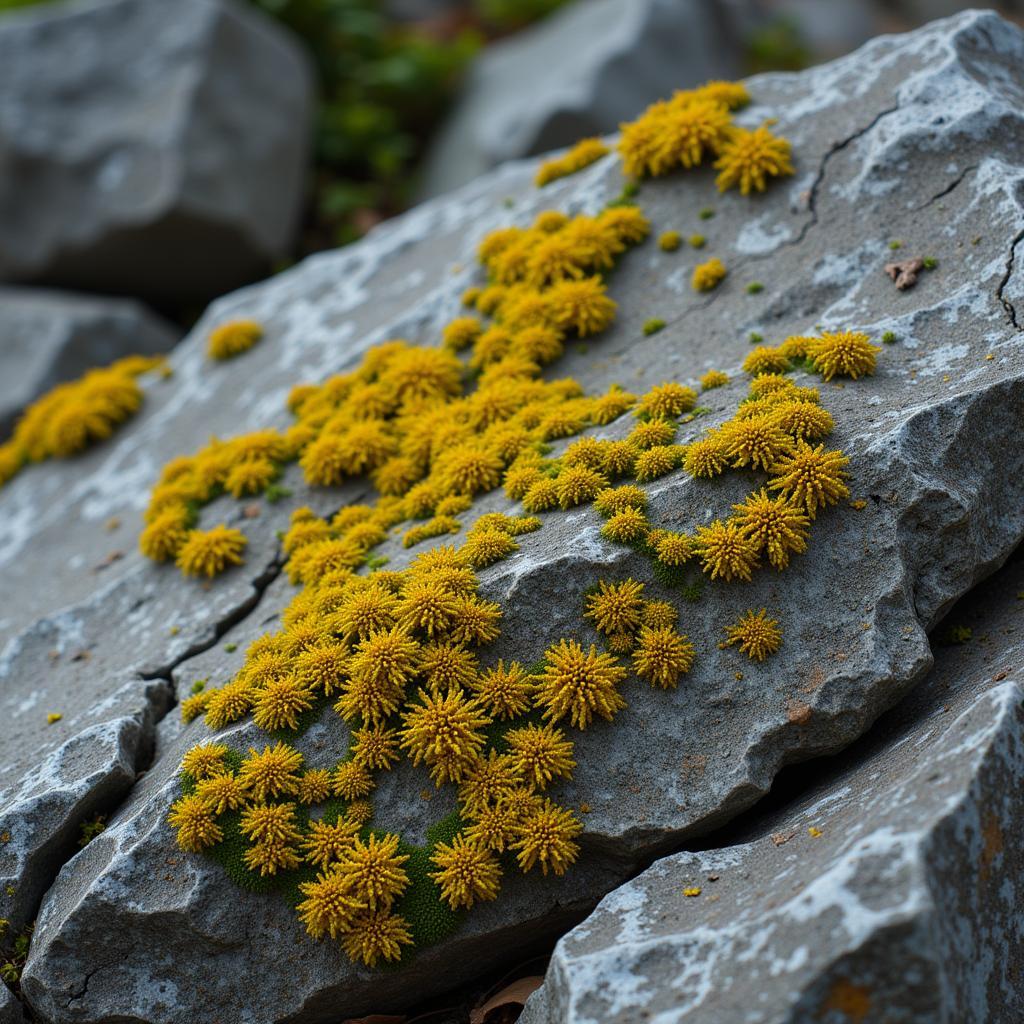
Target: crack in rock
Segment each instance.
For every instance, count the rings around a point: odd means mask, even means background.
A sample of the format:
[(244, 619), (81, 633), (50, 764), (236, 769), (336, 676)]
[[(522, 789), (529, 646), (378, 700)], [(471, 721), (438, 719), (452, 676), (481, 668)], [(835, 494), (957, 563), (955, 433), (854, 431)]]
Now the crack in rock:
[(1013, 237), (1005, 267), (1005, 271), (998, 285), (996, 296), (1002, 306), (1011, 325), (1018, 331), (1022, 330), (1022, 326), (1018, 322), (1015, 306), (1004, 294), (1014, 270), (1017, 246), (1024, 240), (1024, 228)]

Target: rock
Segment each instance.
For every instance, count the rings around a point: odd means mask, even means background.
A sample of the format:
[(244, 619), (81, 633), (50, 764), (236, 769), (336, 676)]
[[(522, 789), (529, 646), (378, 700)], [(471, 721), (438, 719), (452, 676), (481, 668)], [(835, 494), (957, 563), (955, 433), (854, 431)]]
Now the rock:
[(24, 1019), (20, 1003), (11, 990), (0, 982), (0, 1024), (23, 1024)]
[[(18, 744), (5, 743), (5, 762), (0, 773), (0, 834), (9, 837), (0, 847), (0, 914), (16, 932), (32, 921), (41, 898), (58, 868), (76, 851), (83, 837), (81, 825), (118, 805), (134, 785), (137, 771), (145, 766), (152, 751), (154, 723), (171, 702), (171, 689), (164, 680), (148, 682), (138, 677), (116, 680), (104, 677), (100, 694), (88, 686), (70, 692), (61, 705), (63, 713), (33, 706), (38, 692), (26, 685), (20, 693), (5, 690), (1, 706), (19, 728)], [(46, 720), (48, 713), (61, 716), (51, 724)]]
[(92, 367), (106, 365), (123, 355), (165, 353), (180, 339), (177, 330), (134, 300), (86, 296), (37, 289), (0, 287), (0, 438), (8, 436), (19, 413), (31, 401), (60, 382), (76, 378)]
[(741, 64), (741, 47), (731, 22), (713, 0), (638, 0), (625, 6), (615, 0), (577, 0), (539, 24), (485, 49), (470, 68), (460, 99), (426, 158), (420, 189), (421, 197), (435, 196), (467, 182), (503, 161), (529, 156), (574, 143), (580, 138), (608, 133), (650, 103), (678, 89), (693, 86), (710, 79), (735, 76)]
[[(698, 662), (678, 691), (653, 692), (633, 679), (623, 689), (631, 705), (611, 724), (575, 734), (578, 771), (554, 793), (563, 805), (586, 806), (583, 857), (562, 880), (506, 873), (501, 900), (474, 909), (454, 935), (389, 971), (356, 969), (334, 944), (310, 942), (286, 902), (237, 891), (209, 860), (178, 854), (165, 821), (181, 753), (206, 733), (202, 724), (161, 728), (160, 756), (99, 837), (64, 867), (43, 901), (23, 987), (33, 1012), (54, 1024), (124, 1017), (154, 1024), (191, 1021), (214, 1006), (226, 1022), (250, 1017), (303, 1024), (395, 1010), (451, 987), (559, 933), (652, 859), (735, 818), (766, 794), (783, 765), (844, 748), (913, 688), (932, 663), (926, 633), (958, 597), (999, 566), (1024, 534), (1024, 457), (1016, 440), (1024, 423), (1024, 353), (1017, 323), (1021, 161), (1015, 146), (1024, 35), (991, 14), (969, 13), (905, 37), (882, 38), (847, 59), (797, 75), (765, 75), (749, 82), (757, 103), (741, 115), (746, 125), (774, 116), (794, 147), (798, 175), (754, 199), (714, 193), (709, 170), (645, 183), (638, 198), (656, 228), (707, 234), (707, 251), (663, 253), (652, 243), (626, 256), (609, 281), (619, 308), (615, 327), (585, 346), (572, 346), (556, 368), (595, 393), (620, 380), (639, 392), (668, 378), (691, 383), (711, 367), (728, 370), (733, 382), (700, 397), (708, 412), (679, 431), (683, 443), (732, 414), (747, 388), (739, 369), (755, 330), (777, 338), (834, 325), (894, 334), (870, 380), (818, 386), (838, 425), (833, 439), (851, 458), (853, 499), (816, 523), (811, 548), (782, 576), (762, 572), (749, 586), (710, 586), (700, 601), (683, 606), (684, 628), (698, 643)], [(171, 356), (175, 377), (151, 386), (143, 413), (74, 467), (33, 466), (4, 489), (5, 512), (19, 526), (0, 555), (0, 567), (21, 598), (6, 627), (13, 632), (36, 617), (76, 624), (73, 636), (107, 667), (173, 679), (179, 698), (199, 678), (221, 683), (288, 600), (275, 538), (294, 506), (312, 501), (320, 513), (366, 497), (365, 483), (314, 493), (290, 470), (291, 496), (243, 525), (251, 537), (247, 563), (204, 590), (131, 555), (106, 568), (109, 597), (91, 597), (94, 579), (70, 563), (69, 552), (94, 550), (105, 517), (121, 516), (124, 548), (134, 544), (137, 508), (162, 462), (217, 435), (290, 422), (282, 407), (290, 384), (350, 368), (369, 346), (392, 336), (433, 344), (472, 280), (476, 243), (493, 226), (530, 222), (540, 209), (596, 212), (622, 192), (620, 165), (611, 157), (543, 190), (532, 189), (533, 165), (514, 165), (389, 223), (361, 242), (219, 301)], [(581, 619), (582, 591), (600, 577), (651, 579), (649, 562), (600, 538), (597, 513), (583, 508), (549, 515), (516, 555), (481, 572), (481, 592), (504, 605), (503, 635), (486, 654), (531, 664), (561, 635), (594, 638)], [(648, 486), (652, 520), (690, 526), (741, 499), (748, 485), (730, 476), (715, 489), (674, 473)], [(381, 824), (416, 836), (446, 811), (445, 794), (424, 801), (426, 775), (406, 765), (384, 778), (374, 798)], [(716, 646), (723, 626), (747, 608), (766, 606), (783, 621), (784, 647), (764, 666)], [(209, 327), (236, 316), (253, 316), (266, 326), (265, 340), (230, 365), (212, 366), (202, 353)], [(883, 272), (892, 239), (939, 262), (908, 292), (897, 292)], [(46, 705), (66, 691), (67, 682), (36, 670), (28, 629), (15, 639), (7, 679), (33, 677)], [(311, 759), (336, 757), (345, 733), (329, 712), (300, 741)], [(713, 253), (726, 261), (730, 276), (711, 295), (696, 295), (687, 285), (695, 263)], [(203, 523), (242, 522), (238, 504), (224, 498), (203, 512)], [(412, 555), (393, 538), (375, 551), (400, 569)], [(498, 490), (477, 501), (471, 514), (513, 507)], [(224, 734), (239, 747), (257, 735), (245, 722)], [(641, 328), (654, 315), (667, 326), (648, 338)], [(621, 437), (631, 425), (617, 422), (595, 434)], [(149, 600), (137, 623), (130, 611), (139, 592)]]
[(871, 1020), (978, 1023), (1017, 1020), (1024, 998), (1017, 966), (1024, 954), (1024, 921), (1019, 910), (1024, 873), (1024, 804), (1020, 796), (1024, 770), (1024, 647), (1016, 637), (1024, 564), (1019, 559), (972, 596), (973, 612), (955, 620), (972, 626), (974, 639), (963, 647), (940, 649), (928, 680), (794, 803), (758, 822), (755, 837), (736, 845), (668, 856), (604, 899), (586, 921), (559, 940), (543, 987), (528, 1002), (521, 1024), (555, 1024), (599, 1020), (739, 1021), (755, 1024)]
[(0, 280), (42, 283), (182, 302), (205, 300), (263, 274), (272, 261), (286, 255), (300, 213), (310, 133), (312, 90), (309, 63), (294, 40), (248, 5), (226, 0), (187, 0), (170, 6), (160, 0), (86, 0), (73, 4), (46, 5), (0, 19), (0, 151), (0, 218), (6, 226), (0, 244)]

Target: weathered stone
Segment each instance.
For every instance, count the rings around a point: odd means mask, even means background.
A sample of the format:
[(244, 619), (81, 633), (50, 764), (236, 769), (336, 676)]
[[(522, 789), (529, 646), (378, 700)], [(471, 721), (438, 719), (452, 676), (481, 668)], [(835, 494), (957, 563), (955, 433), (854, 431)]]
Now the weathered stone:
[(23, 1024), (24, 1018), (21, 1005), (10, 989), (0, 981), (0, 1024)]
[(225, 0), (87, 0), (72, 4), (47, 4), (0, 20), (0, 221), (0, 278), (176, 300), (207, 299), (254, 278), (287, 251), (301, 207), (311, 119), (312, 87), (308, 62), (294, 41), (249, 5)]
[[(145, 765), (152, 751), (154, 721), (166, 711), (172, 697), (169, 685), (163, 681), (148, 682), (136, 676), (122, 680), (102, 676), (103, 686), (70, 691), (61, 704), (68, 711), (60, 712), (36, 706), (38, 691), (25, 685), (20, 692), (5, 688), (0, 706), (18, 730), (19, 749), (5, 743), (5, 761), (0, 770), (0, 834), (7, 837), (0, 849), (0, 913), (15, 931), (30, 922), (57, 869), (71, 856), (82, 839), (81, 824), (118, 805), (135, 783), (137, 771)], [(47, 714), (61, 715), (59, 721), (48, 723)]]
[(581, 138), (611, 132), (645, 106), (675, 90), (736, 73), (741, 65), (741, 43), (731, 21), (714, 0), (638, 0), (626, 5), (614, 0), (584, 0), (567, 6), (543, 22), (481, 52), (469, 71), (457, 104), (428, 155), (420, 188), (422, 197), (438, 195), (474, 179), (503, 161), (529, 156), (574, 143)]
[(107, 298), (36, 289), (4, 287), (0, 289), (0, 439), (9, 434), (19, 413), (29, 402), (62, 381), (78, 377), (91, 367), (102, 366), (128, 354), (154, 354), (169, 351), (181, 336), (175, 328), (133, 300)]
[(965, 647), (940, 649), (928, 680), (797, 800), (757, 822), (756, 837), (732, 846), (669, 856), (605, 898), (590, 917), (558, 943), (543, 987), (528, 1002), (522, 1024), (571, 1024), (595, 1021), (744, 1021), (753, 1024), (868, 1021), (975, 1024), (1018, 1020), (1024, 1003), (1019, 967), (1024, 951), (1021, 887), (1024, 882), (1024, 689), (1024, 644), (1018, 634), (1024, 562), (1019, 559), (973, 595), (971, 610), (955, 612), (956, 623), (974, 631)]
[[(628, 710), (576, 738), (579, 770), (555, 795), (568, 805), (586, 804), (584, 857), (562, 881), (507, 874), (502, 899), (473, 910), (458, 933), (392, 971), (357, 970), (334, 944), (311, 942), (285, 902), (239, 892), (206, 860), (178, 855), (165, 820), (182, 751), (206, 733), (200, 723), (166, 732), (161, 756), (105, 832), (64, 868), (43, 904), (24, 987), (30, 1003), (46, 1020), (86, 1022), (121, 1016), (152, 1022), (190, 1021), (214, 1005), (225, 1020), (324, 1021), (391, 1009), (449, 987), (561, 929), (660, 853), (735, 816), (765, 794), (782, 765), (848, 745), (920, 679), (932, 661), (925, 633), (957, 597), (998, 566), (1024, 533), (1024, 456), (1015, 442), (1024, 418), (1024, 354), (1016, 321), (1023, 278), (1014, 257), (1020, 213), (1021, 33), (992, 15), (971, 13), (906, 37), (882, 39), (849, 58), (803, 74), (762, 76), (749, 83), (757, 104), (741, 115), (746, 125), (774, 116), (794, 147), (798, 176), (755, 198), (714, 194), (710, 170), (645, 183), (638, 198), (656, 229), (702, 230), (710, 239), (706, 253), (663, 253), (650, 245), (626, 256), (609, 283), (619, 308), (615, 327), (557, 364), (593, 393), (618, 380), (638, 392), (669, 377), (689, 383), (711, 367), (737, 372), (753, 329), (778, 339), (822, 324), (896, 333), (871, 380), (822, 387), (823, 402), (837, 420), (834, 442), (850, 455), (854, 505), (837, 508), (817, 521), (810, 549), (782, 576), (762, 572), (750, 585), (709, 587), (698, 603), (683, 606), (684, 627), (698, 645), (698, 663), (680, 690), (666, 693), (627, 683)], [(107, 515), (129, 519), (162, 461), (220, 434), (289, 422), (282, 405), (289, 385), (350, 367), (370, 345), (392, 336), (433, 344), (472, 280), (475, 245), (486, 230), (508, 222), (528, 223), (541, 208), (597, 211), (622, 191), (620, 167), (611, 157), (542, 191), (530, 188), (533, 166), (506, 167), (451, 198), (429, 203), (342, 252), (322, 255), (265, 284), (220, 300), (171, 358), (176, 377), (151, 389), (144, 412), (114, 441), (84, 457), (72, 488), (64, 466), (31, 467), (2, 494), (24, 525), (0, 559), (24, 591), (25, 617), (51, 613), (61, 595), (90, 607), (88, 578), (66, 564), (69, 549), (90, 550)], [(251, 538), (247, 566), (218, 580), (208, 593), (164, 570), (126, 558), (108, 568), (111, 588), (153, 587), (155, 618), (117, 651), (98, 621), (89, 636), (126, 670), (146, 663), (174, 676), (180, 693), (198, 677), (221, 683), (289, 596), (283, 581), (266, 587), (278, 564), (274, 535), (295, 505), (312, 500), (323, 511), (366, 495), (363, 484), (316, 494), (288, 478), (295, 495), (244, 525)], [(481, 572), (482, 592), (505, 606), (502, 638), (486, 654), (531, 663), (560, 635), (593, 638), (581, 621), (582, 590), (601, 576), (651, 578), (648, 562), (599, 538), (596, 512), (580, 509), (549, 515), (514, 557)], [(690, 527), (728, 509), (749, 487), (733, 478), (711, 488), (674, 473), (648, 487), (654, 522)], [(416, 836), (444, 813), (443, 796), (424, 802), (425, 777), (407, 766), (383, 779), (374, 799), (381, 822)], [(762, 667), (717, 646), (722, 627), (746, 608), (765, 606), (783, 621), (784, 648)], [(229, 366), (212, 367), (202, 354), (210, 325), (240, 314), (263, 321), (267, 337)], [(892, 238), (939, 261), (909, 292), (896, 292), (882, 270)], [(701, 397), (710, 412), (679, 431), (683, 443), (732, 414), (747, 387), (741, 378)], [(725, 259), (730, 275), (712, 295), (695, 295), (687, 285), (694, 264), (712, 253)], [(342, 727), (329, 714), (301, 740), (311, 757), (338, 753)], [(376, 551), (400, 569), (411, 556), (394, 538)], [(237, 506), (222, 498), (202, 522), (237, 521)], [(477, 502), (472, 513), (512, 507), (498, 491)], [(181, 637), (153, 628), (173, 616), (183, 616)], [(225, 733), (238, 746), (256, 735), (244, 724)], [(48, 510), (44, 496), (67, 492), (68, 507)], [(652, 315), (668, 325), (648, 338), (641, 327)], [(18, 552), (30, 549), (39, 568), (30, 576)], [(597, 436), (622, 436), (629, 424), (612, 424)], [(765, 288), (757, 297), (743, 287), (756, 278)], [(239, 644), (233, 654), (213, 647), (218, 640)], [(714, 203), (715, 217), (701, 222), (698, 211)]]

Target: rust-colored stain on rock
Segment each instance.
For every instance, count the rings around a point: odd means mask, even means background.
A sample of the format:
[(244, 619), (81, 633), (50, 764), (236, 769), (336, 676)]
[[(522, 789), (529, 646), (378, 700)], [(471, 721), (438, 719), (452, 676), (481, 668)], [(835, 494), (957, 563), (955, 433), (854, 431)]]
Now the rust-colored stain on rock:
[(821, 1008), (821, 1014), (834, 1010), (840, 1012), (853, 1024), (861, 1024), (869, 1019), (872, 1002), (870, 991), (864, 986), (857, 985), (846, 979), (839, 979), (833, 985)]

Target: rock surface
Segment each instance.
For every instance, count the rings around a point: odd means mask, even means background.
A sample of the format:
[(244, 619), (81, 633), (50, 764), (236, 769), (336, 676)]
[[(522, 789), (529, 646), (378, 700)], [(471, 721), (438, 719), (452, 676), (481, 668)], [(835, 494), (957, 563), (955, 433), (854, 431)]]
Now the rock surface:
[(69, 4), (44, 5), (0, 19), (0, 222), (0, 279), (188, 301), (205, 300), (254, 278), (286, 252), (300, 214), (310, 130), (312, 89), (307, 60), (295, 42), (250, 6), (229, 0), (82, 0)]
[(731, 20), (713, 0), (637, 0), (625, 5), (615, 0), (578, 0), (545, 21), (487, 49), (476, 59), (468, 74), (458, 102), (427, 157), (420, 189), (422, 197), (438, 195), (465, 183), (503, 162), (572, 144), (580, 138), (608, 133), (648, 104), (678, 89), (739, 73), (741, 46)]
[[(1015, 441), (1024, 423), (1024, 357), (1017, 310), (1024, 286), (1016, 251), (1023, 169), (1014, 141), (1020, 125), (1022, 34), (994, 16), (972, 13), (904, 37), (882, 38), (855, 55), (809, 73), (754, 78), (745, 125), (773, 116), (794, 146), (798, 175), (754, 199), (714, 193), (710, 171), (644, 183), (638, 198), (656, 228), (707, 234), (706, 252), (662, 253), (652, 243), (626, 256), (609, 289), (619, 305), (617, 324), (587, 347), (572, 348), (556, 367), (594, 393), (619, 380), (638, 392), (669, 377), (690, 383), (711, 367), (728, 370), (735, 382), (701, 397), (711, 412), (679, 433), (683, 443), (732, 413), (746, 386), (738, 370), (754, 329), (777, 339), (821, 325), (895, 332), (873, 379), (822, 386), (823, 402), (838, 421), (834, 441), (850, 455), (855, 506), (840, 506), (817, 523), (811, 548), (783, 577), (762, 573), (750, 586), (709, 588), (700, 602), (684, 607), (685, 630), (700, 641), (696, 668), (678, 691), (653, 694), (634, 679), (624, 689), (631, 706), (613, 723), (576, 736), (579, 770), (555, 795), (566, 805), (587, 805), (584, 857), (563, 881), (507, 875), (501, 900), (475, 909), (454, 936), (390, 972), (355, 969), (334, 945), (309, 942), (287, 904), (240, 892), (209, 861), (177, 854), (165, 820), (181, 752), (207, 732), (159, 724), (159, 757), (102, 835), (66, 864), (43, 903), (24, 986), (32, 1010), (47, 1021), (190, 1021), (216, 1007), (223, 1020), (317, 1022), (394, 1009), (453, 985), (576, 921), (606, 893), (659, 855), (739, 814), (767, 792), (783, 764), (843, 748), (919, 681), (932, 661), (925, 634), (955, 599), (998, 566), (1024, 535), (1024, 457)], [(618, 161), (609, 157), (571, 179), (534, 191), (531, 165), (514, 165), (384, 226), (358, 245), (318, 257), (266, 283), (220, 300), (171, 357), (175, 377), (151, 386), (144, 409), (115, 440), (67, 466), (32, 466), (0, 496), (13, 525), (0, 550), (0, 567), (20, 595), (5, 624), (12, 640), (0, 676), (0, 694), (31, 678), (40, 708), (59, 707), (73, 678), (85, 701), (100, 700), (115, 670), (174, 680), (179, 694), (197, 678), (228, 679), (249, 639), (265, 630), (289, 598), (274, 537), (295, 505), (311, 502), (321, 513), (366, 496), (363, 484), (313, 495), (291, 474), (292, 498), (274, 505), (255, 502), (256, 518), (226, 498), (203, 512), (203, 523), (240, 522), (251, 538), (246, 564), (203, 589), (130, 554), (106, 565), (101, 595), (92, 569), (112, 544), (133, 545), (139, 507), (162, 462), (219, 435), (288, 421), (282, 402), (290, 384), (343, 370), (385, 337), (433, 344), (472, 280), (475, 245), (486, 230), (551, 208), (596, 212), (621, 192)], [(590, 639), (574, 599), (599, 576), (650, 578), (648, 562), (600, 540), (594, 511), (551, 514), (515, 556), (480, 573), (484, 593), (507, 609), (494, 655), (531, 663), (560, 635)], [(703, 522), (746, 493), (737, 480), (712, 490), (674, 473), (649, 486), (653, 520), (686, 526)], [(420, 800), (426, 777), (408, 767), (388, 774), (374, 798), (384, 824), (415, 836), (444, 814), (443, 799)], [(764, 667), (716, 647), (722, 626), (747, 608), (764, 605), (780, 615), (787, 640)], [(263, 342), (229, 366), (210, 366), (202, 352), (209, 327), (234, 316), (254, 316), (268, 328)], [(882, 270), (892, 238), (939, 263), (910, 291), (896, 292)], [(731, 274), (715, 293), (696, 296), (687, 285), (694, 264), (712, 254), (724, 258)], [(47, 631), (66, 630), (66, 650), (91, 649), (87, 664), (44, 671)], [(310, 758), (336, 756), (342, 726), (329, 715), (301, 739)], [(399, 569), (410, 555), (391, 540), (379, 550)], [(476, 503), (472, 514), (511, 506), (498, 492)], [(32, 771), (33, 752), (19, 747), (18, 772)], [(668, 326), (649, 338), (641, 328), (652, 315)], [(231, 743), (243, 744), (251, 725), (233, 727)], [(14, 726), (0, 716), (0, 742), (8, 743)], [(615, 423), (599, 434), (619, 437), (629, 426)], [(112, 535), (102, 525), (113, 515), (123, 523)], [(72, 564), (70, 551), (96, 554)]]
[(24, 1018), (21, 1005), (11, 990), (0, 982), (0, 1024), (23, 1024)]
[(148, 354), (167, 352), (180, 338), (178, 330), (133, 300), (97, 297), (37, 289), (2, 287), (0, 291), (0, 438), (8, 436), (20, 411), (32, 400), (62, 381), (76, 378), (92, 367), (107, 365), (119, 357), (135, 353)]
[(1024, 562), (1018, 559), (970, 596), (971, 610), (950, 613), (957, 625), (973, 629), (973, 639), (961, 648), (940, 648), (933, 671), (909, 699), (838, 760), (839, 764), (793, 803), (757, 822), (757, 837), (735, 845), (668, 856), (604, 899), (592, 915), (558, 943), (543, 987), (528, 1001), (522, 1024), (581, 1024), (596, 1021), (740, 1021), (756, 1024), (869, 1021), (975, 1024), (1020, 1020), (1024, 999), (1019, 972), (1024, 952), (1024, 915), (1020, 909), (1024, 879), (1024, 688), (1024, 643), (1019, 624)]

